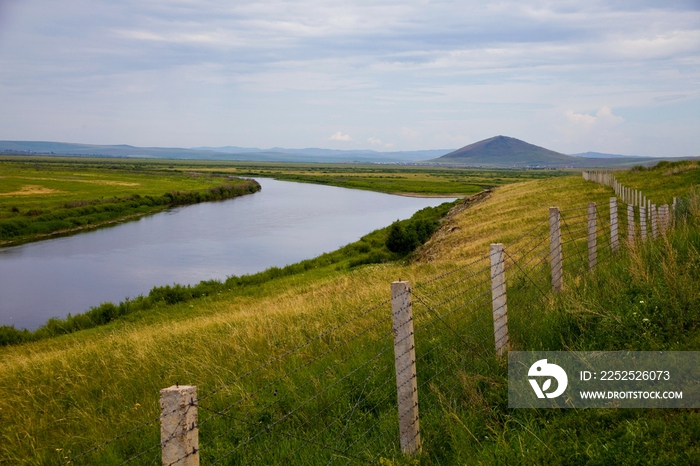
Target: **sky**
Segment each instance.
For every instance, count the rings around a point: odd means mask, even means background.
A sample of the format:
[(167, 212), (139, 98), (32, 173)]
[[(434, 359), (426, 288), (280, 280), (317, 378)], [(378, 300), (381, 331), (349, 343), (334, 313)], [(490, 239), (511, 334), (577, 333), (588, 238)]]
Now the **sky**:
[(700, 156), (700, 0), (467, 1), (387, 0), (211, 1), (181, 0), (0, 0), (0, 140), (30, 140), (168, 147), (220, 146), (357, 149), (388, 151), (458, 148), (498, 134), (513, 137), (567, 154), (590, 151), (644, 156)]

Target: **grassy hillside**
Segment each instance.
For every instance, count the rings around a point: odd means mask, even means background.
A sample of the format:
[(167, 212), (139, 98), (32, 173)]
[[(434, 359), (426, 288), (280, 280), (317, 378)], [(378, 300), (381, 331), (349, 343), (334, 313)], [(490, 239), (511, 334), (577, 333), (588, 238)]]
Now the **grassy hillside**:
[[(488, 311), (485, 315), (486, 334), (456, 333), (461, 316), (433, 316), (431, 294), (464, 276), (481, 273), (489, 243), (521, 244), (516, 240), (546, 222), (549, 205), (568, 210), (574, 231), (576, 211), (591, 200), (605, 207), (612, 190), (572, 176), (504, 185), (470, 208), (456, 209), (412, 261), (369, 265), (351, 268), (321, 267), (171, 305), (162, 304), (90, 330), (1, 349), (0, 458), (7, 464), (55, 464), (104, 441), (111, 442), (75, 460), (75, 464), (117, 464), (147, 450), (133, 464), (150, 464), (158, 454), (158, 389), (176, 384), (195, 384), (207, 398), (200, 403), (202, 452), (206, 465), (220, 458), (222, 464), (291, 462), (297, 464), (325, 464), (329, 461), (414, 464), (396, 450), (395, 392), (391, 390), (393, 359), (390, 350), (389, 283), (399, 279), (423, 284), (416, 289), (425, 302), (416, 304), (417, 342), (424, 450), (415, 460), (422, 464), (691, 464), (697, 460), (700, 425), (696, 410), (508, 410), (505, 366), (489, 353)], [(533, 292), (532, 284), (547, 286), (546, 272), (515, 280), (508, 292), (513, 349), (697, 349), (700, 265), (697, 216), (667, 238), (602, 264), (594, 274), (568, 275), (566, 292), (557, 298)], [(640, 299), (657, 304), (648, 317), (654, 328), (638, 319)], [(483, 317), (465, 317), (470, 329)], [(134, 433), (114, 438), (138, 425)]]
[(634, 189), (641, 190), (654, 203), (659, 205), (672, 203), (673, 197), (685, 196), (690, 185), (700, 185), (700, 161), (685, 161), (673, 162), (663, 161), (651, 167), (636, 166), (633, 170), (616, 173), (619, 182)]

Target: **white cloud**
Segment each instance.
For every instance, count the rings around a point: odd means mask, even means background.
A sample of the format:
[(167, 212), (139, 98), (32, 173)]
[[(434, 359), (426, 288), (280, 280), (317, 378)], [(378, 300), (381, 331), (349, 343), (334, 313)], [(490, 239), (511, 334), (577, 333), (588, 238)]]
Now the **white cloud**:
[(635, 150), (632, 148), (633, 142), (624, 128), (625, 118), (614, 114), (612, 108), (603, 105), (594, 115), (586, 113), (577, 113), (572, 110), (567, 110), (564, 114), (563, 122), (560, 118), (559, 134), (562, 136), (559, 141), (561, 148), (570, 152), (581, 152), (589, 150), (603, 152), (628, 153)]
[(350, 141), (352, 138), (347, 134), (344, 135), (339, 131), (330, 136), (329, 140), (334, 141)]
[(615, 127), (621, 124), (626, 120), (623, 117), (617, 116), (612, 113), (612, 109), (606, 106), (602, 106), (596, 113), (595, 116), (587, 114), (576, 113), (571, 110), (568, 110), (565, 115), (571, 126), (583, 131), (589, 131), (595, 128), (602, 128), (606, 129)]
[(390, 149), (394, 147), (394, 143), (383, 143), (379, 138), (371, 137), (366, 140), (373, 146), (380, 146), (384, 148)]

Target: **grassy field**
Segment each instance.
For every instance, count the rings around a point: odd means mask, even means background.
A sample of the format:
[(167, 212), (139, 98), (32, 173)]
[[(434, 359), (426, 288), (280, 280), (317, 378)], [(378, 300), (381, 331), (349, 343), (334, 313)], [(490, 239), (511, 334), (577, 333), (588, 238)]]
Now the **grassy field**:
[(457, 196), (473, 194), (481, 190), (516, 182), (562, 176), (567, 172), (548, 170), (502, 170), (447, 168), (424, 166), (416, 166), (329, 164), (275, 164), (235, 163), (230, 166), (209, 169), (217, 173), (231, 173), (241, 176), (271, 177), (281, 180), (322, 184), (358, 189), (364, 189), (396, 194)]
[(172, 206), (210, 200), (224, 199), (257, 191), (260, 187), (256, 183), (230, 176), (198, 173), (183, 171), (174, 172), (150, 171), (144, 165), (123, 163), (117, 164), (18, 157), (0, 157), (0, 245), (40, 238), (46, 235), (98, 226), (132, 217), (150, 214)]
[[(392, 355), (385, 351), (390, 341), (389, 283), (399, 279), (425, 284), (419, 288), (425, 297), (455, 274), (470, 274), (472, 261), (482, 265), (490, 243), (515, 244), (522, 235), (546, 223), (548, 206), (557, 205), (573, 218), (591, 200), (605, 207), (612, 190), (572, 175), (503, 185), (475, 204), (455, 208), (431, 239), (407, 260), (347, 268), (329, 264), (172, 304), (162, 303), (89, 330), (0, 349), (0, 421), (0, 462), (7, 464), (56, 464), (141, 424), (142, 428), (75, 460), (72, 464), (116, 464), (158, 444), (158, 390), (174, 384), (195, 384), (208, 400), (200, 402), (202, 454), (206, 463), (311, 464), (355, 460), (335, 453), (347, 450), (382, 464), (696, 464), (699, 458), (700, 418), (696, 410), (508, 410), (505, 365), (486, 353), (467, 368), (461, 365), (471, 343), (480, 348), (477, 337), (452, 334), (445, 326), (429, 327), (430, 309), (417, 316), (417, 349), (421, 364), (421, 427), (424, 437), (423, 453), (414, 458), (403, 457), (393, 443), (396, 420), (395, 394), (391, 397)], [(533, 295), (530, 283), (515, 281), (508, 297), (513, 349), (582, 349), (697, 350), (700, 303), (700, 238), (696, 216), (664, 239), (601, 264), (594, 274), (567, 275), (566, 292), (558, 297)], [(655, 303), (645, 316), (653, 325), (640, 320), (639, 300)], [(158, 450), (136, 458), (134, 464), (151, 464)], [(543, 272), (531, 278), (537, 286), (546, 286), (548, 276)], [(677, 191), (687, 194), (692, 182), (685, 180)], [(640, 183), (650, 183), (650, 172), (638, 174)], [(238, 378), (263, 364), (253, 377)], [(306, 344), (288, 357), (273, 359)], [(241, 400), (234, 408), (229, 400)]]
[(637, 167), (632, 170), (621, 172), (616, 176), (619, 182), (626, 186), (640, 190), (656, 205), (671, 204), (673, 197), (679, 197), (685, 194), (689, 185), (700, 185), (700, 166), (697, 162), (687, 161), (673, 163), (662, 162), (651, 168)]

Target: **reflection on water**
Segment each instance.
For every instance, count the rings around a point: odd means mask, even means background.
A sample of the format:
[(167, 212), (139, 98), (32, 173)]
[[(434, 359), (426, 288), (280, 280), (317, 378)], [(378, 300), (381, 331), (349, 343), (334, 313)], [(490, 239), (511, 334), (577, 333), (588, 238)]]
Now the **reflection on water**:
[(263, 189), (257, 193), (226, 201), (181, 207), (131, 222), (89, 232), (0, 250), (0, 323), (33, 329), (46, 322), (48, 318), (83, 312), (90, 307), (106, 301), (119, 302), (126, 298), (148, 293), (151, 287), (175, 283), (193, 284), (210, 279), (224, 279), (228, 276), (255, 273), (273, 266), (283, 266), (316, 256), (357, 240), (372, 230), (386, 226), (396, 219), (407, 218), (423, 207), (439, 205), (447, 199), (413, 198), (324, 186), (259, 179)]

